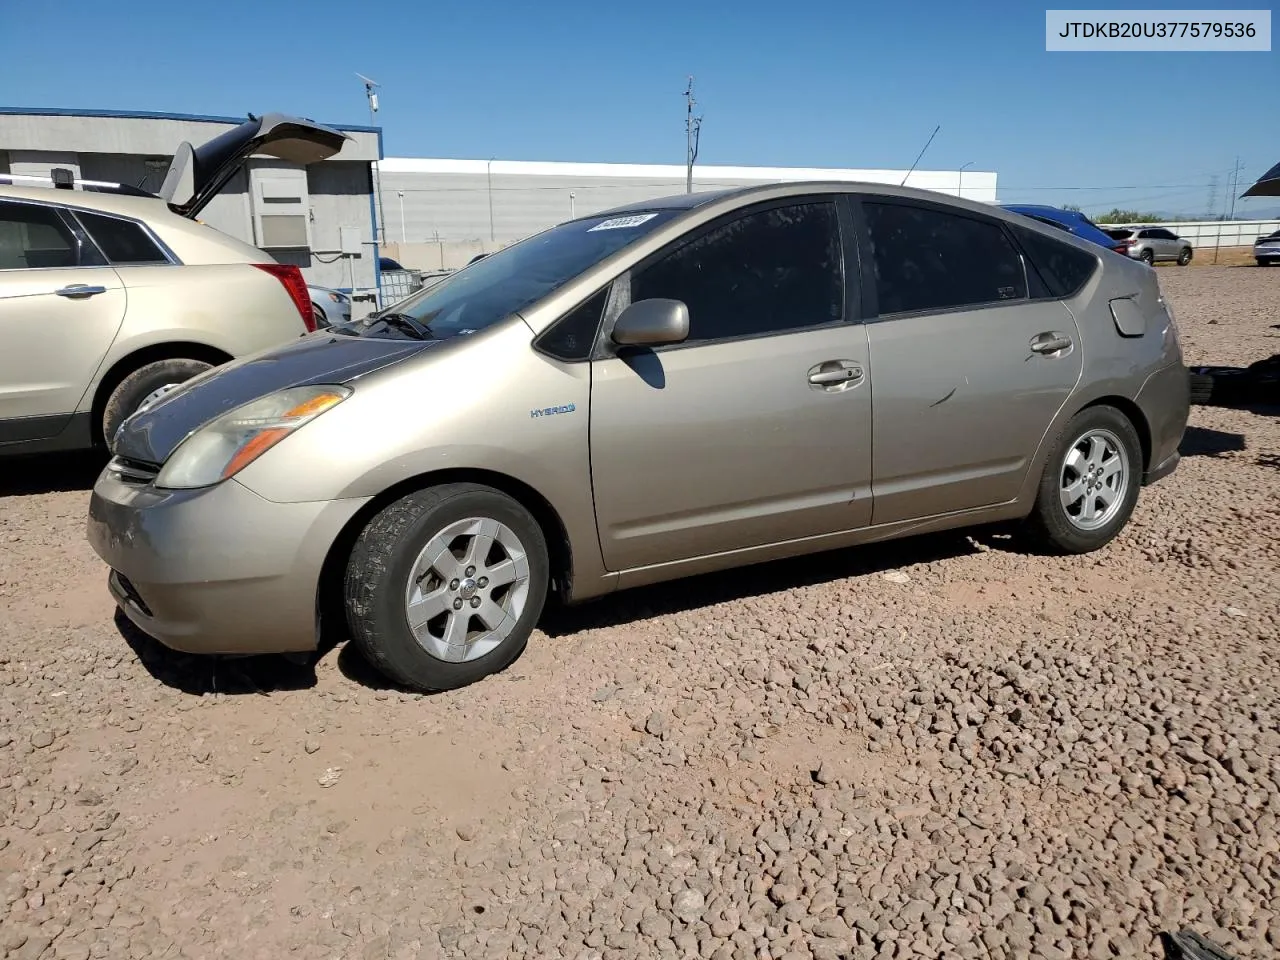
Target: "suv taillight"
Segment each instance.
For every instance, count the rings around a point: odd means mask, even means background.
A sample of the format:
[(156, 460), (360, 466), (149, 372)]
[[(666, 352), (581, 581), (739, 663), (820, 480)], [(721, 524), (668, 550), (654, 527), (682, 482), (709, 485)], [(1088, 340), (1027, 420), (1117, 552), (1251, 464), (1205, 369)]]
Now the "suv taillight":
[(1112, 249), (1120, 253), (1127, 254), (1131, 245), (1129, 241), (1122, 241), (1113, 246)]
[(314, 313), (311, 304), (306, 282), (298, 266), (290, 264), (268, 263), (258, 263), (252, 265), (276, 277), (282, 284), (293, 301), (302, 319), (307, 332), (313, 332), (316, 328)]

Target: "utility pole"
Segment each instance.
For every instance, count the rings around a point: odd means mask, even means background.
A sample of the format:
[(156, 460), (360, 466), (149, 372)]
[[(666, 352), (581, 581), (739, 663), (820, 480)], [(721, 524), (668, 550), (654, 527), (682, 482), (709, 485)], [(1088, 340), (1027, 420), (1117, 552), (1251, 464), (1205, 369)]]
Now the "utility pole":
[(1207, 209), (1208, 219), (1213, 219), (1215, 215), (1219, 180), (1217, 174), (1210, 177), (1208, 201)]
[(974, 161), (968, 161), (959, 168), (958, 175), (957, 197), (962, 197), (962, 193), (963, 173), (966, 168), (973, 165)]
[[(378, 164), (376, 160), (372, 167), (378, 212), (376, 229), (374, 238), (376, 243), (385, 243), (385, 216), (383, 204), (380, 175), (378, 171)], [(379, 108), (378, 95), (374, 90), (381, 85), (373, 80), (356, 72), (357, 77), (363, 82), (369, 107), (371, 126), (377, 126), (376, 117)]]
[(689, 76), (685, 94), (687, 111), (686, 126), (686, 192), (691, 194), (693, 190), (693, 165), (697, 158), (702, 117), (694, 117), (693, 110), (696, 102), (693, 96), (694, 76)]
[(1241, 165), (1239, 157), (1237, 155), (1232, 174), (1232, 181), (1229, 219), (1234, 219), (1234, 209), (1236, 198), (1236, 193), (1238, 186), (1238, 178)]

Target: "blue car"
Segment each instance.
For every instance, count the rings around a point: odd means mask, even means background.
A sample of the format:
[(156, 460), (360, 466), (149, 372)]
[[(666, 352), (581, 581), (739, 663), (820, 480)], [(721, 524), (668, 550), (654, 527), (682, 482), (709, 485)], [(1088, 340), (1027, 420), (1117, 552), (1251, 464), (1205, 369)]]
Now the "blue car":
[(1127, 246), (1109, 235), (1080, 212), (1044, 205), (1020, 204), (1004, 204), (1002, 208), (1037, 220), (1043, 223), (1060, 228), (1081, 238), (1098, 244), (1114, 251), (1127, 254)]

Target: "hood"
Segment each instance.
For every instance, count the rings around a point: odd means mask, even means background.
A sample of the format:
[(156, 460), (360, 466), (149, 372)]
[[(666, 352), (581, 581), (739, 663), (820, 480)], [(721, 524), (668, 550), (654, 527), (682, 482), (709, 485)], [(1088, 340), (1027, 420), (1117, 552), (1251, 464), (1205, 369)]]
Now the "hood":
[(158, 194), (174, 212), (193, 219), (252, 155), (265, 155), (304, 165), (326, 159), (338, 153), (349, 137), (338, 130), (303, 119), (270, 112), (260, 117), (254, 117), (197, 147), (183, 141), (177, 149)]
[(114, 455), (159, 466), (188, 435), (217, 416), (267, 394), (290, 387), (323, 384), (347, 384), (437, 345), (443, 341), (412, 341), (356, 336), (310, 335), (281, 348), (212, 369), (123, 422), (111, 444)]

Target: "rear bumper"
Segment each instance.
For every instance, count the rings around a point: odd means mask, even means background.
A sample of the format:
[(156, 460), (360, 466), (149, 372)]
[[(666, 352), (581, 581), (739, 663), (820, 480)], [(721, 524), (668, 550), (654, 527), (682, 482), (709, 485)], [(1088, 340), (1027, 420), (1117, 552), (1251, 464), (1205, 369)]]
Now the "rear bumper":
[(1153, 483), (1173, 472), (1179, 463), (1178, 449), (1188, 422), (1190, 407), (1190, 382), (1188, 369), (1179, 361), (1156, 371), (1148, 377), (1135, 399), (1145, 418), (1150, 431), (1150, 447), (1149, 466), (1143, 477), (1144, 484)]
[(332, 543), (366, 499), (300, 503), (269, 502), (234, 480), (201, 490), (165, 491), (124, 481), (106, 470), (94, 485), (86, 534), (93, 548), (112, 570), (108, 586), (121, 609), (138, 628), (168, 647), (190, 653), (247, 654), (308, 651), (316, 647), (316, 601), (320, 572)]

